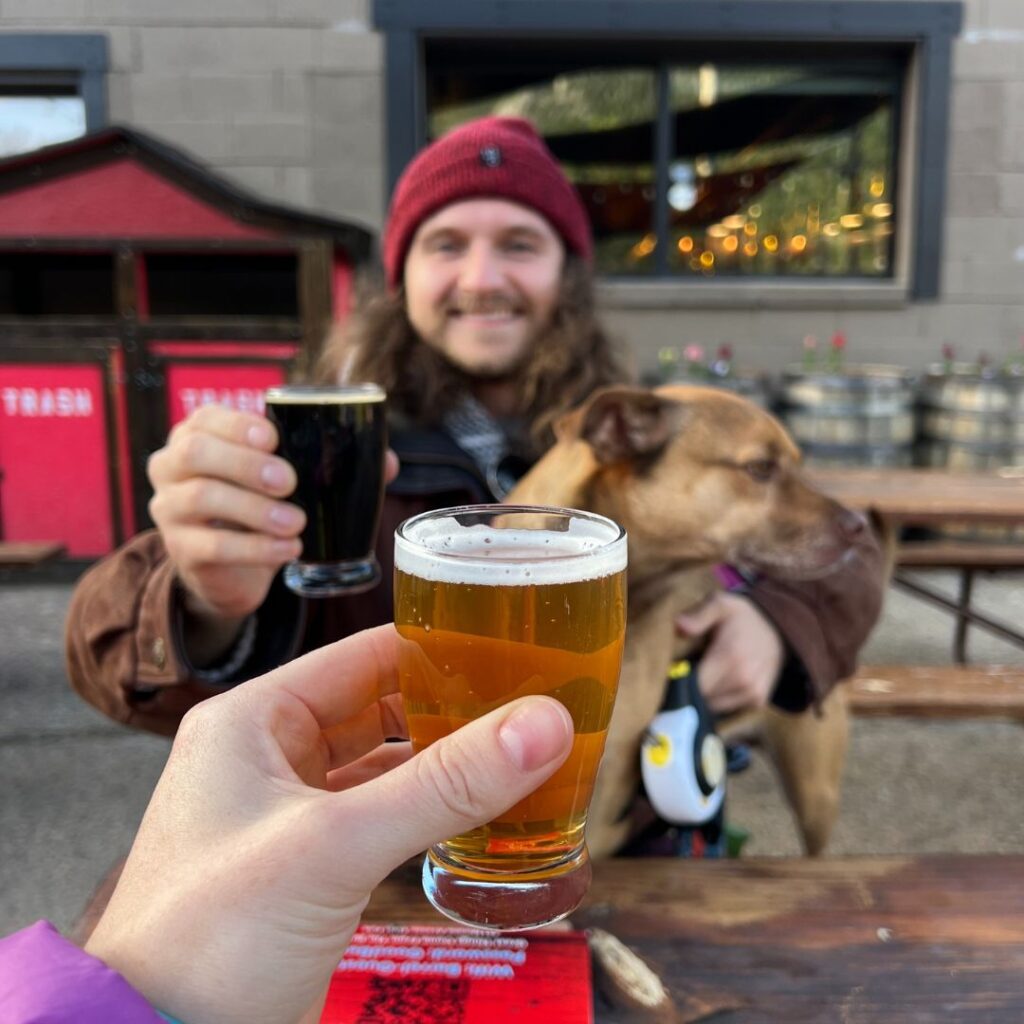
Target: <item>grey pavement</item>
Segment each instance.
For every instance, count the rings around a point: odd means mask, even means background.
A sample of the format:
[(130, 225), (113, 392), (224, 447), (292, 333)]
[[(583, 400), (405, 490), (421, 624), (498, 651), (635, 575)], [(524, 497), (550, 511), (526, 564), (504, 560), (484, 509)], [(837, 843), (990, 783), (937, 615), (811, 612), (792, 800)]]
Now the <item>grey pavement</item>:
[[(829, 856), (957, 852), (1024, 852), (1024, 727), (1003, 721), (931, 721), (904, 719), (855, 719), (844, 783), (841, 814), (828, 849)], [(953, 623), (950, 614), (890, 587), (881, 621), (862, 652), (863, 664), (950, 664)], [(799, 845), (770, 766), (759, 756), (749, 771), (730, 778), (729, 818), (753, 833), (745, 852), (755, 855), (799, 854)], [(977, 606), (1010, 623), (1024, 624), (1024, 574), (978, 575), (974, 592)], [(967, 654), (972, 662), (1024, 666), (1024, 650), (978, 630), (970, 630)], [(918, 573), (918, 578), (954, 596), (956, 581), (951, 573)]]
[(0, 935), (44, 916), (66, 931), (72, 925), (98, 881), (115, 860), (126, 853), (170, 746), (167, 740), (132, 732), (113, 723), (79, 699), (68, 687), (64, 671), (62, 631), (71, 585), (0, 585)]
[[(67, 687), (63, 668), (62, 625), (72, 587), (62, 584), (0, 584), (0, 935), (44, 916), (66, 931), (74, 923), (93, 889), (109, 867), (129, 849), (137, 825), (169, 749), (167, 741), (122, 729), (88, 707)], [(1007, 722), (856, 721), (845, 783), (843, 811), (829, 852), (833, 855), (930, 852), (1023, 851), (1024, 847), (1024, 729)], [(884, 618), (864, 654), (868, 662), (948, 662), (952, 619), (912, 599), (891, 591)], [(796, 837), (769, 767), (756, 755), (752, 769), (731, 779), (729, 817), (753, 833), (748, 853), (766, 855), (797, 854)], [(1007, 619), (1024, 622), (1024, 578), (983, 579), (976, 587), (980, 603)], [(1024, 665), (1024, 652), (974, 632), (970, 650), (975, 660)]]

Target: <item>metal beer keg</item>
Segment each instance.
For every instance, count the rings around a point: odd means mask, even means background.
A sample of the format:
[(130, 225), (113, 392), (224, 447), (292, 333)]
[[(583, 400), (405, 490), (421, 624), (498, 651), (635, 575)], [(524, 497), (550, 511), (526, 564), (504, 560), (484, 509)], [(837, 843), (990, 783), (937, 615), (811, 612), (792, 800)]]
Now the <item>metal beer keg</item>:
[(740, 373), (722, 377), (711, 376), (706, 380), (698, 382), (705, 385), (731, 391), (753, 402), (762, 408), (770, 411), (773, 404), (773, 397), (771, 385), (767, 376), (750, 373)]
[(1013, 465), (1024, 465), (1024, 379), (1020, 375), (980, 371), (975, 366), (956, 364), (950, 370), (939, 366), (931, 366), (920, 383), (920, 435), (918, 449), (918, 462), (925, 466), (965, 471), (990, 469)]
[(837, 372), (788, 367), (783, 377), (780, 412), (792, 436), (802, 449), (808, 463), (820, 466), (908, 466), (912, 464), (915, 429), (913, 377), (906, 368), (884, 364), (863, 364), (850, 366)]
[[(919, 437), (917, 447), (917, 463), (922, 466), (963, 472), (1000, 470), (1009, 467), (1024, 467), (1024, 375), (982, 369), (972, 364), (955, 364), (951, 366), (933, 365), (921, 380), (919, 395)], [(943, 528), (944, 535), (966, 539), (991, 541), (1024, 540), (1024, 527), (951, 526)]]

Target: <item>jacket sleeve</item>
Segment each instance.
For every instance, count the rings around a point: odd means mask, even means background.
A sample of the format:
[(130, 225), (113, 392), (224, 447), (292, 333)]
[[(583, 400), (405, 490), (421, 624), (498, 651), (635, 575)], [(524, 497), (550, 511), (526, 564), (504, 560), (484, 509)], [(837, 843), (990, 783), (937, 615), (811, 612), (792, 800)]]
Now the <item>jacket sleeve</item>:
[(225, 688), (265, 672), (290, 659), (298, 650), (304, 626), (303, 603), (288, 592), (278, 575), (263, 606), (257, 611), (256, 638), (250, 656), (216, 685), (198, 678), (184, 651), (182, 602), (175, 570), (156, 531), (142, 533), (90, 568), (75, 587), (65, 627), (66, 660), (71, 685), (85, 700), (116, 721), (164, 735), (173, 735), (182, 717), (192, 706)]
[(47, 922), (41, 921), (0, 940), (0, 1017), (8, 1024), (108, 1024), (115, 1021), (121, 1024), (161, 1024), (164, 1020), (122, 976), (64, 938)]
[(748, 591), (748, 596), (778, 629), (787, 647), (788, 654), (772, 702), (783, 710), (800, 711), (821, 701), (837, 682), (850, 676), (856, 668), (858, 653), (880, 616), (888, 574), (882, 548), (875, 534), (869, 528), (854, 547), (849, 558), (833, 573), (813, 581), (785, 581), (767, 576), (756, 579)]

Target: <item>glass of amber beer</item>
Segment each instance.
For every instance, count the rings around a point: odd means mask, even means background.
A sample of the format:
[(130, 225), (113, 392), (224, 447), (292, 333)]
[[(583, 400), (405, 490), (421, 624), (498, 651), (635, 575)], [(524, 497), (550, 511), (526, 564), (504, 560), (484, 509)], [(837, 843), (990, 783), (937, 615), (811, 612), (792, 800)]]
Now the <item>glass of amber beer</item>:
[(580, 903), (592, 874), (584, 838), (588, 807), (604, 745), (620, 673), (626, 613), (626, 534), (619, 525), (600, 516), (570, 509), (484, 504), (439, 510), (408, 519), (397, 530), (395, 549), (395, 623), (403, 640), (399, 662), (401, 691), (413, 747), (418, 752), (473, 719), (524, 695), (543, 694), (559, 699), (572, 715), (575, 736), (571, 755), (543, 786), (486, 825), (430, 848), (423, 866), (423, 888), (432, 905), (461, 924), (507, 930), (536, 927), (565, 917)]

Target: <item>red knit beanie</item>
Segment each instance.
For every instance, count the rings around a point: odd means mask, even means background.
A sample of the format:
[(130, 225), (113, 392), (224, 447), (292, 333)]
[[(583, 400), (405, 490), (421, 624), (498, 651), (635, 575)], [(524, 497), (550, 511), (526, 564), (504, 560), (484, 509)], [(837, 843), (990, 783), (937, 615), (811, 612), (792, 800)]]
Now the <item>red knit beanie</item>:
[(389, 288), (396, 288), (401, 281), (407, 253), (418, 226), (431, 215), (451, 203), (473, 198), (498, 198), (516, 202), (544, 216), (561, 237), (568, 249), (590, 263), (593, 245), (588, 217), (579, 197), (539, 135), (527, 120), (507, 117), (485, 117), (458, 126), (421, 151), (406, 168), (396, 185), (384, 230), (383, 259)]

